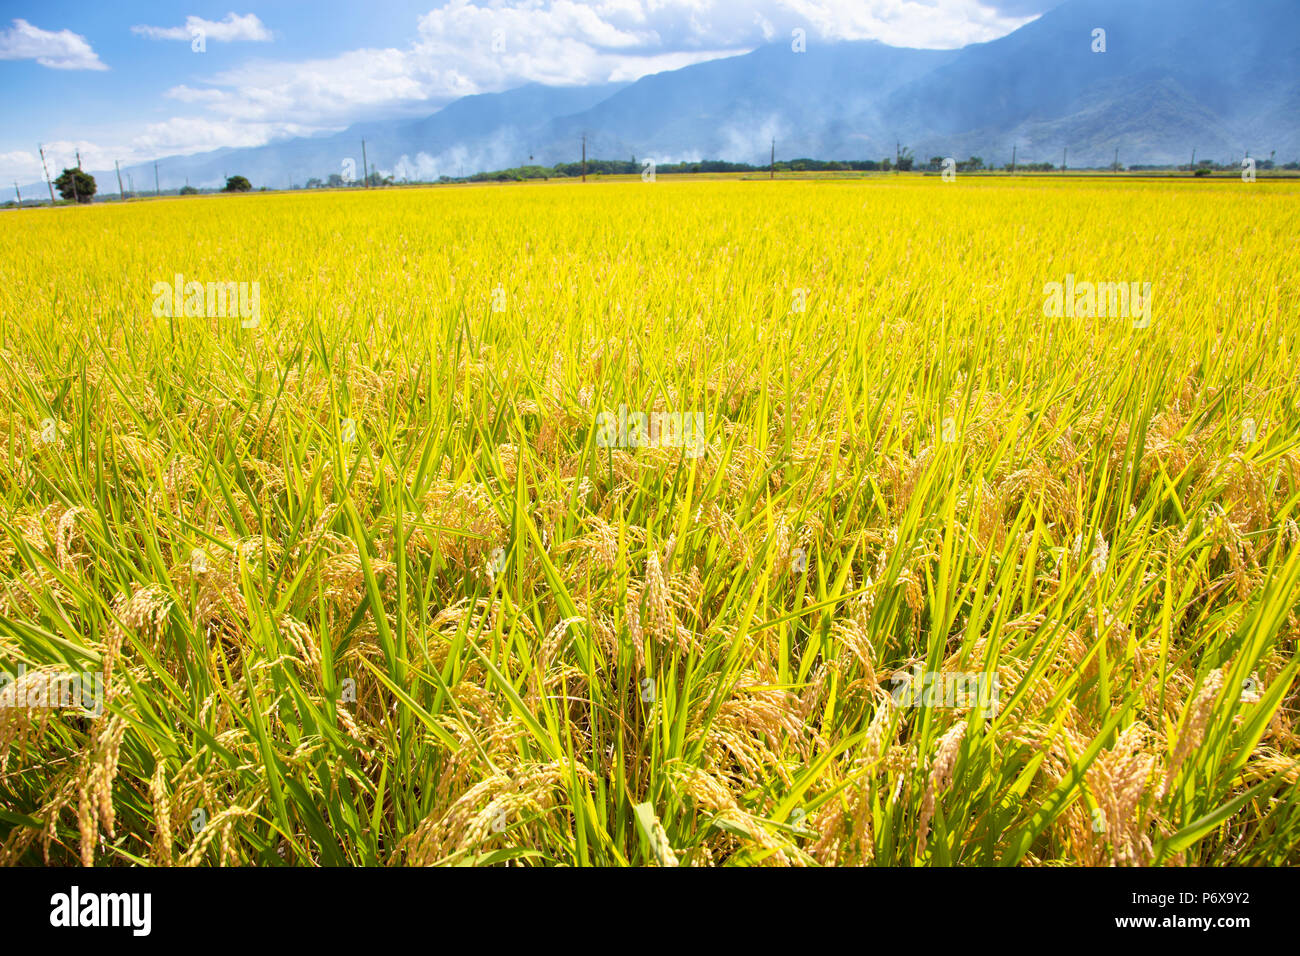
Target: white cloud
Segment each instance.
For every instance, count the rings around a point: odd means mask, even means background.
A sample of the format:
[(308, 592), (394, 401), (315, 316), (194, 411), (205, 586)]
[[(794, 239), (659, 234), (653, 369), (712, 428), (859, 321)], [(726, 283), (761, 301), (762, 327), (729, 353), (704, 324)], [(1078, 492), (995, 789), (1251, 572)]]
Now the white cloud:
[(319, 130), (338, 129), (360, 119), (402, 115), (424, 115), (461, 96), (508, 89), (531, 82), (560, 86), (632, 81), (646, 75), (748, 50), (754, 45), (680, 49), (663, 43), (638, 5), (617, 1), (589, 6), (568, 0), (530, 0), (518, 8), (490, 8), (462, 0), (455, 1), (420, 18), (413, 41), (405, 48), (351, 50), (333, 57), (299, 62), (259, 60), (206, 78), (206, 85), (188, 84), (170, 88), (165, 96), (206, 110), (225, 119), (264, 123), (292, 120)]
[(11, 29), (0, 31), (0, 60), (34, 59), (39, 64), (48, 68), (71, 70), (108, 70), (85, 38), (66, 29), (56, 32), (43, 30), (22, 19), (14, 19)]
[(1013, 16), (1000, 13), (980, 0), (809, 0), (774, 0), (772, 6), (785, 9), (783, 19), (789, 23), (786, 33), (802, 19), (810, 36), (826, 40), (850, 40), (873, 39), (895, 46), (948, 49), (999, 38), (1031, 20), (1034, 16)]
[[(649, 74), (748, 51), (765, 42), (785, 42), (795, 27), (806, 29), (810, 43), (873, 38), (898, 45), (948, 47), (995, 38), (1026, 22), (1025, 17), (1007, 17), (976, 0), (759, 0), (741, 5), (729, 0), (523, 0), (509, 6), (484, 0), (452, 0), (419, 18), (412, 41), (404, 48), (362, 49), (304, 62), (261, 60), (207, 78), (204, 83), (172, 87), (166, 95), (226, 119), (267, 124), (293, 122), (319, 130), (338, 129), (361, 119), (425, 114), (463, 95), (500, 91), (531, 82), (560, 86), (633, 81)], [(186, 39), (190, 25), (209, 22), (190, 17), (185, 28), (134, 28)], [(251, 20), (264, 30), (253, 14), (241, 19), (230, 13), (227, 22)]]
[[(805, 29), (810, 39), (825, 41), (875, 39), (889, 44), (934, 48), (956, 47), (1005, 35), (1033, 17), (1000, 13), (994, 5), (1002, 0), (747, 0), (575, 0), (526, 0), (506, 6), (483, 0), (453, 0), (419, 19), (421, 41), (428, 46), (444, 42), (447, 54), (464, 54), (484, 42), (494, 29), (503, 31), (509, 48), (523, 51), (548, 38), (560, 37), (603, 52), (624, 51), (633, 56), (653, 52), (748, 47), (785, 38), (797, 27)], [(1053, 0), (1036, 0), (1049, 7)]]
[(160, 27), (144, 25), (132, 26), (131, 32), (153, 39), (191, 41), (195, 35), (201, 33), (209, 40), (220, 42), (248, 41), (253, 42), (266, 42), (272, 39), (271, 33), (255, 14), (237, 15), (231, 11), (222, 21), (211, 21), (192, 15), (187, 17), (184, 26), (172, 27)]
[(337, 128), (378, 111), (399, 111), (404, 104), (423, 104), (423, 112), (430, 112), (427, 100), (437, 95), (442, 101), (478, 91), (475, 86), (453, 69), (413, 69), (407, 54), (395, 49), (354, 50), (334, 58), (293, 63), (256, 62), (212, 76), (205, 87), (180, 85), (165, 92), (169, 98), (197, 105), (227, 119), (259, 123), (293, 122), (319, 129)]
[[(687, 42), (666, 42), (655, 19), (684, 6), (682, 0), (650, 3), (650, 14), (640, 4), (607, 0), (586, 4), (568, 0), (532, 0), (513, 8), (480, 6), (470, 0), (453, 0), (447, 6), (424, 15), (418, 22), (418, 36), (406, 56), (411, 69), (417, 73), (435, 64), (455, 64), (456, 75), (465, 78), (477, 92), (493, 92), (530, 82), (552, 85), (574, 85), (635, 80), (649, 74), (723, 56), (746, 52), (758, 42), (730, 31), (722, 36), (699, 36)], [(433, 83), (432, 95), (447, 95)]]
[(271, 140), (294, 136), (307, 135), (313, 130), (294, 123), (254, 123), (214, 120), (198, 117), (176, 117), (163, 122), (150, 124), (144, 131), (133, 138), (125, 151), (135, 162), (147, 157), (166, 155), (186, 155), (225, 147), (234, 148), (261, 145)]
[(41, 177), (39, 158), (37, 153), (21, 150), (0, 153), (0, 169), (6, 170), (9, 180), (27, 182), (37, 180)]
[[(112, 167), (113, 159), (112, 153), (87, 140), (58, 140), (44, 143), (45, 164), (51, 178), (57, 178), (63, 169), (75, 167), (77, 163), (77, 154), (80, 153), (83, 168), (87, 171)], [(43, 190), (45, 175), (39, 152), (19, 150), (0, 154), (0, 168), (13, 171), (7, 175), (9, 179), (16, 179), (21, 183), (40, 183)], [(25, 193), (23, 198), (34, 198)]]

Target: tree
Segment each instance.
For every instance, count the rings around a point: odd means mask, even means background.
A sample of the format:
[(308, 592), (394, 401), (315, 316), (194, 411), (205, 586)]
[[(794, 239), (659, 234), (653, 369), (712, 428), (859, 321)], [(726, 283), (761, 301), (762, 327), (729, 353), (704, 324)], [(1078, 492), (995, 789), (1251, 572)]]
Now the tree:
[(229, 176), (223, 191), (228, 192), (247, 192), (252, 190), (252, 186), (248, 179), (240, 175)]
[(89, 203), (97, 188), (94, 177), (78, 168), (65, 168), (62, 173), (53, 183), (65, 200), (76, 200), (83, 203)]
[(199, 194), (199, 190), (195, 187), (191, 186), (187, 184), (179, 190), (179, 195), (185, 196), (186, 195), (195, 195)]

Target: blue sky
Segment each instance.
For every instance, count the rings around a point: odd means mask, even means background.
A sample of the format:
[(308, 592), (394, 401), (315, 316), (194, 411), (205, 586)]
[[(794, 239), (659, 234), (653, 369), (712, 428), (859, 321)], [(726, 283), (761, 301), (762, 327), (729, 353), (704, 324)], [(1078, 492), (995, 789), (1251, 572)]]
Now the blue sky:
[(440, 0), (277, 2), (88, 2), (0, 0), (0, 182), (34, 182), (42, 177), (36, 144), (44, 143), (52, 174), (72, 163), (77, 148), (87, 169), (110, 169), (115, 158), (125, 163), (342, 129), (361, 120), (427, 115), (459, 96), (508, 89), (531, 81), (561, 85), (627, 80), (706, 59), (745, 52), (765, 42), (787, 41), (793, 28), (805, 29), (809, 43), (872, 38), (897, 45), (950, 48), (1007, 34), (1060, 0)]

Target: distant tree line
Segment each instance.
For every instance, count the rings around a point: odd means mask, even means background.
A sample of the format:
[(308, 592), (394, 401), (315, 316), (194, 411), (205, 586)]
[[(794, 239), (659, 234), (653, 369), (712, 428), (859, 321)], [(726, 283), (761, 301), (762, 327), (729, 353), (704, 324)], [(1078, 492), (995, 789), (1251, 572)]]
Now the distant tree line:
[[(895, 157), (878, 160), (823, 160), (800, 158), (759, 165), (715, 160), (654, 164), (655, 174), (741, 173), (855, 171), (920, 171), (938, 173), (943, 171), (946, 158), (934, 155), (923, 165), (914, 159), (909, 149), (901, 147)], [(584, 163), (567, 162), (548, 166), (530, 164), (458, 177), (440, 176), (437, 183), (503, 182), (581, 177), (584, 173)], [(79, 168), (65, 168), (52, 184), (64, 200), (89, 204), (98, 190), (94, 177)], [(1202, 158), (1194, 164), (1133, 164), (1126, 168), (1131, 171), (1169, 171), (1190, 172), (1197, 176), (1208, 176), (1214, 173), (1239, 172), (1242, 168), (1240, 159), (1222, 163)], [(585, 164), (585, 173), (591, 175), (639, 175), (647, 169), (647, 163), (633, 157), (628, 160), (589, 159)], [(395, 185), (393, 175), (384, 176), (373, 170), (365, 179), (346, 180), (335, 172), (324, 180), (314, 177), (306, 180), (307, 189), (368, 186), (375, 187)], [(1012, 168), (1010, 161), (1001, 167), (986, 164), (982, 157), (971, 156), (964, 160), (955, 160), (956, 171), (962, 173)], [(1300, 160), (1277, 164), (1273, 159), (1255, 158), (1256, 169), (1263, 171), (1275, 170), (1300, 171)], [(247, 177), (235, 175), (228, 177), (222, 192), (246, 192), (254, 189)], [(1051, 162), (1015, 162), (1015, 170), (1026, 172), (1049, 172), (1057, 169)], [(177, 192), (182, 196), (197, 195), (201, 191), (187, 184)], [(11, 207), (17, 204), (9, 200), (0, 205)]]
[[(774, 165), (710, 160), (670, 163), (654, 163), (655, 174), (745, 173), (805, 171), (890, 171), (896, 165), (892, 159), (839, 161), (798, 158), (779, 161)], [(438, 182), (499, 182), (581, 177), (584, 173), (584, 164), (580, 162), (564, 162), (553, 166), (527, 165), (477, 173), (462, 177), (440, 176)], [(585, 165), (586, 175), (639, 175), (647, 169), (646, 161), (633, 158), (629, 160), (588, 159)], [(904, 171), (911, 168), (910, 156), (897, 166)]]
[[(1194, 167), (1190, 164), (1141, 165), (1135, 164), (1128, 167), (1132, 171), (1172, 171), (1193, 172), (1197, 175), (1208, 175), (1214, 172), (1239, 172), (1242, 168), (1242, 160), (1236, 160), (1225, 163), (1217, 163), (1210, 160), (1199, 160)], [(1256, 169), (1261, 171), (1278, 169), (1293, 171), (1300, 170), (1300, 160), (1277, 165), (1274, 160), (1255, 158)]]
[(332, 173), (324, 181), (315, 177), (309, 178), (304, 185), (308, 189), (321, 188), (340, 188), (353, 186), (360, 187), (368, 186), (373, 187), (395, 185), (393, 176), (383, 176), (373, 169), (372, 165), (372, 170), (365, 180), (359, 179), (345, 179), (340, 173)]
[[(945, 157), (934, 156), (924, 163), (916, 159), (909, 148), (900, 146), (895, 156), (876, 160), (823, 160), (804, 158), (777, 161), (774, 165), (710, 160), (654, 164), (655, 174), (669, 174), (799, 172), (870, 171), (879, 172), (906, 171), (942, 172)], [(647, 170), (647, 162), (633, 157), (627, 160), (589, 159), (585, 162), (563, 162), (550, 166), (531, 164), (458, 176), (441, 175), (436, 179), (438, 183), (516, 182), (557, 178), (575, 178), (585, 175), (639, 175)], [(373, 170), (366, 180), (346, 180), (335, 172), (324, 180), (314, 177), (306, 181), (305, 188), (336, 188), (369, 185), (373, 187), (395, 185), (393, 176), (382, 176)], [(963, 160), (955, 160), (955, 171), (962, 173), (1013, 169), (1011, 161), (1001, 166), (986, 163), (982, 157), (971, 156)], [(1050, 162), (1019, 161), (1014, 164), (1014, 170), (1028, 173), (1056, 171), (1058, 167)], [(1195, 172), (1202, 176), (1210, 170), (1237, 169), (1240, 165), (1213, 165), (1207, 160), (1199, 163)], [(1190, 166), (1152, 166), (1132, 165), (1131, 170), (1178, 169), (1188, 171)], [(1263, 170), (1274, 169), (1273, 161), (1257, 160), (1257, 168)], [(1300, 163), (1293, 162), (1276, 168), (1291, 170), (1300, 169)]]
[[(655, 174), (671, 174), (801, 172), (867, 171), (878, 172), (906, 171), (942, 172), (945, 157), (933, 156), (926, 163), (915, 159), (908, 148), (902, 146), (896, 156), (875, 160), (823, 160), (804, 158), (777, 161), (774, 165), (710, 160), (654, 164)], [(633, 158), (626, 160), (592, 159), (583, 162), (564, 162), (549, 166), (531, 164), (458, 176), (439, 175), (437, 183), (513, 182), (579, 177), (583, 175), (641, 175), (647, 168), (646, 161)], [(1211, 171), (1240, 170), (1240, 163), (1216, 164), (1203, 159), (1194, 170), (1190, 165), (1131, 165), (1129, 170), (1180, 170), (1205, 175)], [(963, 160), (955, 160), (955, 170), (960, 173), (1013, 169), (1010, 160), (1001, 166), (988, 163), (980, 156), (971, 156)], [(367, 185), (360, 180), (345, 181), (339, 174), (330, 174), (326, 180), (312, 178), (306, 181), (306, 188), (333, 188)], [(1014, 170), (1028, 173), (1057, 171), (1058, 167), (1052, 163), (1025, 160), (1014, 163)], [(1270, 160), (1257, 160), (1257, 170), (1300, 170), (1300, 161), (1276, 165)], [(367, 179), (370, 186), (394, 185), (394, 177), (372, 172)]]

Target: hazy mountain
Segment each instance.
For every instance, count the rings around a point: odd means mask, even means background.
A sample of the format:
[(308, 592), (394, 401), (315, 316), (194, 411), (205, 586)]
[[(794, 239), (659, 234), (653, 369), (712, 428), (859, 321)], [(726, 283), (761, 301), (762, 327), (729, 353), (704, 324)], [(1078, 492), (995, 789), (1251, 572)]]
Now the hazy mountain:
[[(1248, 149), (1259, 158), (1276, 149), (1278, 162), (1300, 158), (1300, 0), (1069, 0), (1008, 36), (953, 52), (901, 49), (874, 42), (816, 43), (796, 54), (785, 41), (742, 55), (649, 76), (631, 84), (573, 88), (531, 85), (507, 92), (466, 97), (421, 120), (364, 123), (337, 134), (159, 161), (163, 186), (220, 184), (224, 175), (240, 173), (256, 184), (277, 187), (340, 171), (347, 158), (360, 170), (360, 138), (366, 137), (368, 162), (388, 175), (425, 179), (517, 165), (577, 160), (585, 133), (590, 157), (674, 160), (709, 158), (765, 163), (774, 137), (778, 158), (877, 159), (892, 155), (899, 140), (919, 157), (980, 155), (989, 163), (1005, 164), (1015, 144), (1020, 160), (1058, 162), (1067, 147), (1070, 166), (1107, 165), (1118, 148), (1122, 163), (1185, 163), (1195, 147), (1198, 157), (1230, 161)], [(137, 189), (152, 188), (152, 165), (132, 167)], [(1093, 30), (1105, 30), (1105, 53), (1093, 52)], [(116, 188), (111, 171), (96, 173), (103, 192)]]
[[(1202, 158), (1238, 159), (1247, 147), (1258, 157), (1273, 149), (1290, 161), (1300, 153), (1300, 4), (1293, 0), (1255, 0), (1248, 4), (1227, 0), (1070, 0), (1004, 38), (966, 48), (953, 60), (891, 94), (882, 111), (919, 155), (979, 155), (1004, 163), (1013, 142), (1019, 144), (1020, 156), (1059, 162), (1061, 148), (1068, 147), (1072, 164), (1100, 165), (1110, 162), (1117, 147), (1123, 163), (1187, 162), (1194, 147)], [(1092, 34), (1098, 28), (1105, 30), (1105, 53), (1094, 53)]]
[[(1067, 147), (1071, 165), (1106, 165), (1118, 147), (1122, 163), (1187, 162), (1194, 147), (1201, 158), (1234, 159), (1249, 148), (1255, 156), (1300, 157), (1300, 1), (1258, 0), (1248, 5), (1226, 0), (1070, 0), (1004, 38), (951, 52), (898, 49), (875, 43), (842, 43), (793, 54), (787, 45), (772, 46), (744, 56), (644, 78), (583, 113), (550, 122), (547, 136), (568, 156), (580, 130), (593, 136), (601, 156), (709, 157), (765, 163), (771, 137), (776, 136), (779, 156), (855, 159), (891, 157), (899, 140), (919, 157), (979, 155), (999, 164), (1009, 161), (1014, 144), (1021, 159), (1058, 162)], [(1096, 28), (1104, 30), (1105, 52), (1093, 52)]]
[(822, 158), (880, 158), (878, 107), (889, 93), (953, 60), (955, 52), (896, 48), (870, 41), (814, 46), (804, 53), (793, 53), (788, 43), (760, 48), (748, 54), (645, 77), (584, 112), (556, 119), (545, 125), (543, 138), (556, 150), (555, 159), (572, 160), (574, 144), (587, 132), (589, 155), (623, 159), (632, 154), (662, 162), (708, 158), (764, 163), (769, 160), (771, 139), (776, 138), (781, 156), (814, 156)]
[[(344, 174), (344, 163), (350, 160), (354, 178), (362, 177), (362, 138), (365, 142), (366, 160), (374, 168), (401, 178), (424, 179), (528, 163), (530, 132), (550, 118), (584, 110), (618, 92), (624, 84), (561, 88), (530, 84), (507, 92), (467, 96), (422, 119), (360, 123), (336, 134), (283, 141), (259, 147), (220, 150), (158, 161), (162, 188), (175, 188), (187, 182), (196, 186), (219, 186), (227, 175), (243, 174), (256, 186), (282, 187), (314, 177), (324, 180), (332, 173)], [(137, 191), (146, 192), (154, 188), (153, 164), (123, 167), (123, 177), (132, 174)], [(96, 174), (101, 190), (117, 189), (113, 171)]]

